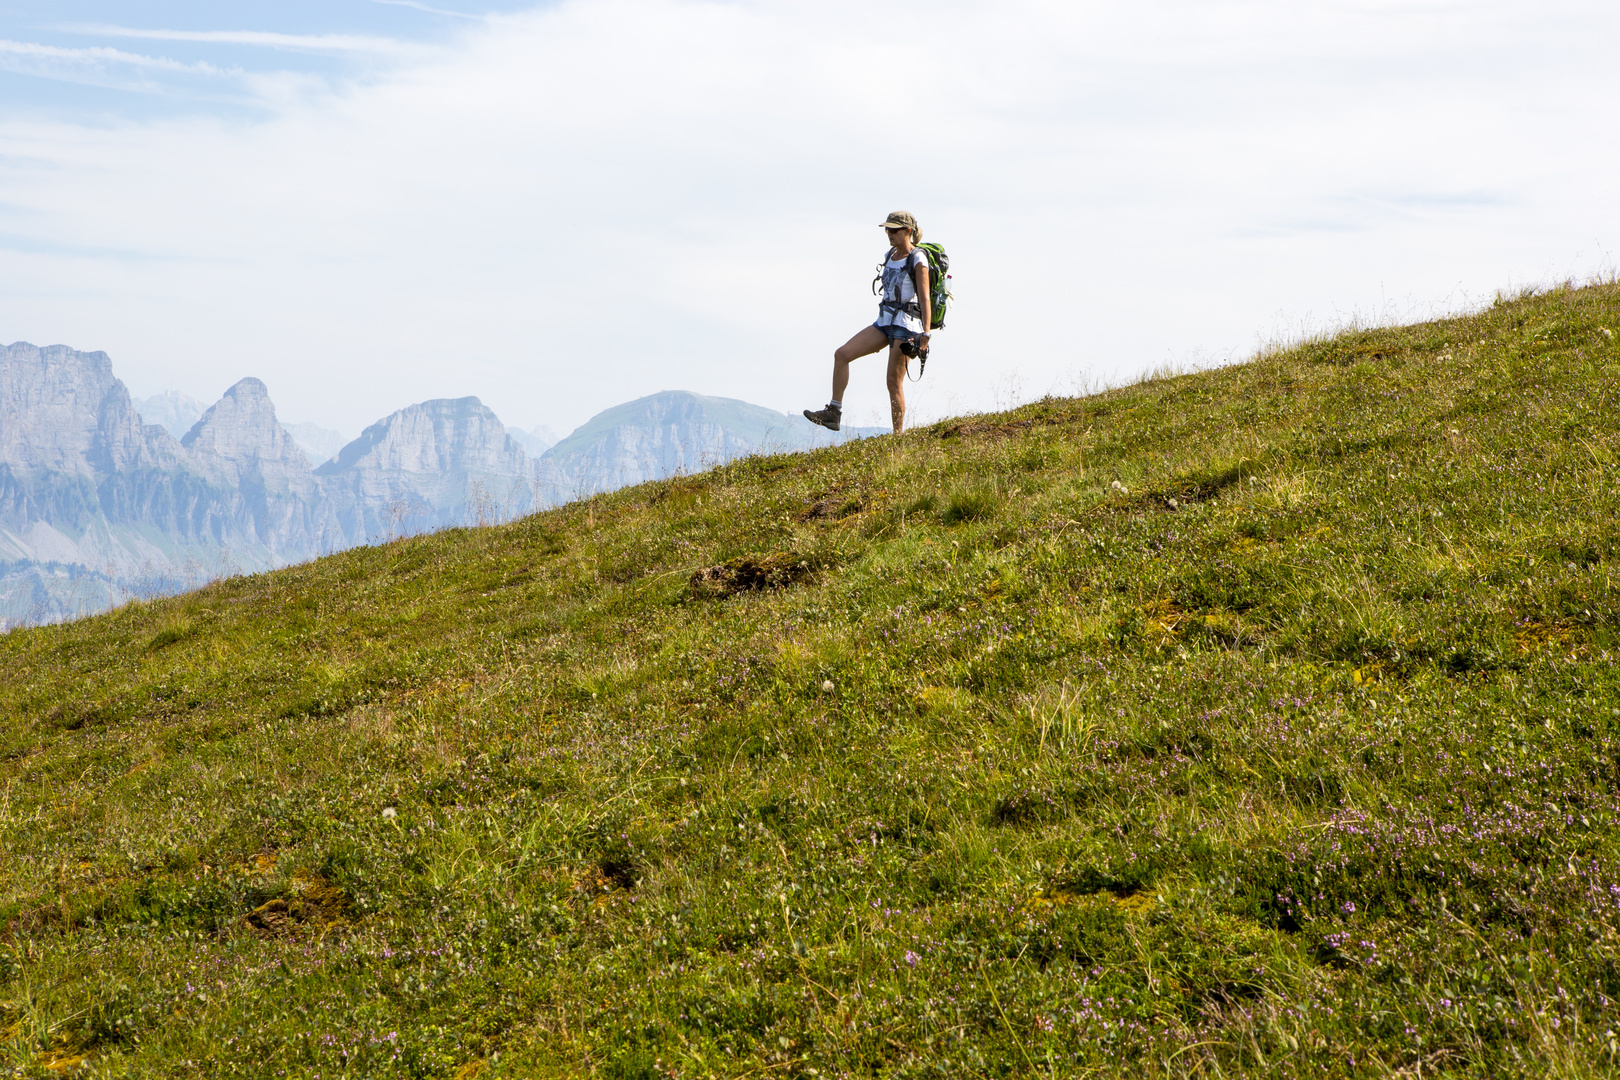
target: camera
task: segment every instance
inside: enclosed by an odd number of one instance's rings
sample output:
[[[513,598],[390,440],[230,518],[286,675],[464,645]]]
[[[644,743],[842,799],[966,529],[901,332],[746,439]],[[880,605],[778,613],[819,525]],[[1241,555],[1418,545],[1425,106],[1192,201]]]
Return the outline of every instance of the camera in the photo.
[[[905,357],[912,358],[920,356],[926,357],[928,350],[928,338],[925,336],[921,338],[904,338],[899,343],[899,350]]]

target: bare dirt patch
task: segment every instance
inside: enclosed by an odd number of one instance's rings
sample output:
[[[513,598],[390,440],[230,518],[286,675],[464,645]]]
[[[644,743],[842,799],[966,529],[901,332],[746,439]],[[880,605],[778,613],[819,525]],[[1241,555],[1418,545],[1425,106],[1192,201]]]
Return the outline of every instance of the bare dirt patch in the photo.
[[[778,552],[765,555],[747,555],[695,571],[688,584],[694,594],[708,596],[727,596],[745,592],[784,588],[807,580],[813,575],[814,567],[809,560],[793,552]]]
[[[942,439],[964,438],[978,436],[990,438],[1009,438],[1035,428],[1062,424],[1073,418],[1054,415],[1036,417],[1004,422],[1000,422],[972,419],[948,423],[937,430],[937,436]]]
[[[837,520],[849,517],[862,511],[865,507],[860,497],[838,493],[831,493],[809,503],[805,510],[799,514],[797,520],[802,523]]]
[[[244,922],[256,936],[267,938],[284,936],[305,925],[322,930],[343,921],[348,910],[348,898],[342,891],[318,876],[298,874],[293,880],[293,896],[273,899],[261,905],[243,917]]]

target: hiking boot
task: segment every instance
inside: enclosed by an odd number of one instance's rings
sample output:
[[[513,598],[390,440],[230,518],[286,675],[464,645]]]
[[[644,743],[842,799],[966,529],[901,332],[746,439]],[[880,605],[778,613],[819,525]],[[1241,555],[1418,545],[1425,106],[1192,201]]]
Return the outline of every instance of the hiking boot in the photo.
[[[829,405],[818,411],[804,410],[803,415],[811,422],[835,432],[840,430],[841,420],[841,409]]]

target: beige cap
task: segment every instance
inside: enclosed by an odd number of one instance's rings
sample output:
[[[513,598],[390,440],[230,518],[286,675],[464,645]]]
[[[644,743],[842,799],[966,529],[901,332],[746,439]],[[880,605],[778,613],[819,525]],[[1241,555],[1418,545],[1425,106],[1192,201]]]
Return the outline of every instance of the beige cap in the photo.
[[[886,229],[893,228],[908,228],[914,230],[918,229],[917,221],[913,215],[904,211],[894,211],[889,214],[882,227]]]

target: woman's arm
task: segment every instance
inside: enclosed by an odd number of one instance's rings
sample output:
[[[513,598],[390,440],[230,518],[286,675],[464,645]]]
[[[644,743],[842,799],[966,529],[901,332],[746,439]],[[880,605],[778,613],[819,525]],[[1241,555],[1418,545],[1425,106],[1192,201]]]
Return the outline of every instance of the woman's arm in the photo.
[[[921,317],[923,325],[923,334],[928,334],[931,329],[931,314],[932,308],[929,287],[930,272],[928,263],[925,256],[914,268],[915,289],[921,311]]]

